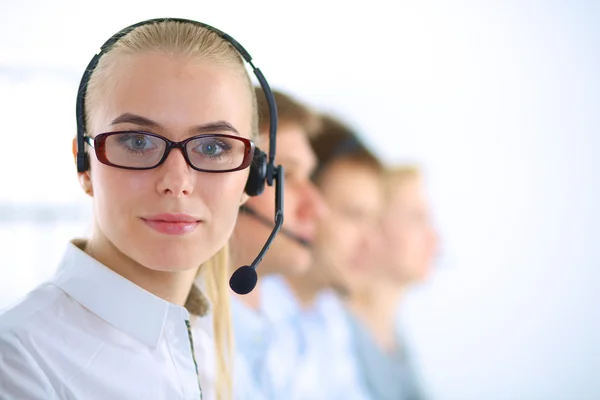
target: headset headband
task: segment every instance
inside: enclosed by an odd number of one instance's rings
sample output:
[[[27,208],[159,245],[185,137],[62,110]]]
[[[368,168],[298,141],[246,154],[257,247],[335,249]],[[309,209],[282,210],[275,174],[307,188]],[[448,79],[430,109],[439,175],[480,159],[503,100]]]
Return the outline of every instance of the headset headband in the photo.
[[[275,100],[272,92],[264,76],[260,70],[254,66],[250,55],[243,46],[229,35],[209,25],[196,21],[178,18],[157,18],[140,22],[129,26],[116,33],[101,46],[100,50],[92,59],[85,70],[80,82],[77,94],[76,114],[77,122],[77,166],[78,172],[86,172],[89,168],[89,163],[84,144],[84,136],[86,128],[85,117],[85,99],[90,78],[102,56],[109,51],[116,42],[133,30],[141,26],[150,24],[170,21],[175,22],[187,23],[203,27],[219,35],[223,40],[227,41],[252,68],[253,72],[258,80],[267,100],[270,118],[269,123],[269,148],[266,180],[268,185],[273,185],[275,164],[274,164],[276,144],[277,118],[277,112]]]

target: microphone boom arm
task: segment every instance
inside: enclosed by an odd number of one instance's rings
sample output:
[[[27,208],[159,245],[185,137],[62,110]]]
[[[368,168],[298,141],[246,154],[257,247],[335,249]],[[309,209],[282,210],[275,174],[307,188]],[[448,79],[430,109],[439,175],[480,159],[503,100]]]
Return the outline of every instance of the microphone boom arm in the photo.
[[[251,264],[251,268],[255,269],[262,260],[264,256],[269,249],[271,244],[275,237],[277,235],[283,224],[284,219],[283,210],[283,194],[284,180],[283,167],[280,165],[275,168],[275,215],[274,219],[275,225],[268,239],[256,258]]]

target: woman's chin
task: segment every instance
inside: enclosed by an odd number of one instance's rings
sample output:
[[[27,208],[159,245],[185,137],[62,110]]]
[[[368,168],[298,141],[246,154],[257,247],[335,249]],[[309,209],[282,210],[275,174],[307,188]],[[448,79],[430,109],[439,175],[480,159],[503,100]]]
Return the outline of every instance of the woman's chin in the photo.
[[[163,251],[158,252],[154,251],[149,251],[144,253],[143,260],[140,260],[142,265],[150,270],[168,272],[181,272],[196,269],[203,263],[194,260],[198,258],[191,255],[184,255],[181,251],[177,252]]]

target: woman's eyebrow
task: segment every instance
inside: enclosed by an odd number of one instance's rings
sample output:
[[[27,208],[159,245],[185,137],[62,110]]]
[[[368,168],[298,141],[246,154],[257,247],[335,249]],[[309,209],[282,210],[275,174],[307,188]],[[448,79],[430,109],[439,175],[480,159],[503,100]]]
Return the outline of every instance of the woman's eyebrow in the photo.
[[[239,135],[238,130],[232,125],[228,122],[220,120],[220,121],[212,122],[192,127],[192,131],[199,134],[206,133],[210,133],[226,131]]]
[[[112,121],[110,125],[114,125],[118,124],[129,123],[146,127],[157,128],[161,128],[160,124],[148,118],[138,115],[130,113],[124,113],[119,116]]]
[[[161,125],[157,122],[142,116],[130,113],[124,113],[112,121],[110,125],[128,123],[150,128],[161,128]],[[221,131],[227,131],[239,135],[239,131],[228,122],[220,120],[220,121],[212,122],[192,127],[190,130],[197,134],[210,133]]]

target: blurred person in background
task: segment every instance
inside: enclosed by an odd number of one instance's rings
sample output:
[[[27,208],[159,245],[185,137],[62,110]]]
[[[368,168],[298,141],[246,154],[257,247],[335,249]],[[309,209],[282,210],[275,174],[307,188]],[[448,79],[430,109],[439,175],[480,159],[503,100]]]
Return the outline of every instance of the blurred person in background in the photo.
[[[236,223],[240,206],[247,198],[245,190],[255,150],[253,141],[259,132],[254,89],[240,54],[216,32],[191,21],[160,20],[125,28],[120,39],[104,49],[94,70],[91,62],[78,97],[78,137],[72,142],[81,188],[93,199],[94,225],[91,237],[70,242],[56,276],[34,290],[24,299],[0,316],[0,398],[5,399],[231,399],[229,368],[231,354],[227,244]],[[190,326],[190,312],[204,316],[213,327],[194,331],[195,347]],[[202,285],[193,289],[200,267]],[[200,286],[210,298],[201,299]],[[193,309],[183,308],[186,301]]]
[[[378,260],[371,260],[372,277],[365,279],[346,263],[341,275],[345,278],[347,292],[345,298],[357,353],[368,388],[373,398],[384,400],[417,400],[427,398],[423,386],[402,331],[399,313],[402,297],[411,286],[428,278],[436,255],[438,239],[432,223],[421,172],[415,166],[400,166],[386,170],[383,179],[386,203],[382,217],[382,251]]]
[[[296,333],[303,344],[303,362],[296,367],[295,398],[300,399],[328,400],[343,399],[369,399],[354,351],[351,332],[343,306],[336,291],[345,291],[346,284],[338,272],[347,267],[356,271],[357,279],[368,278],[379,248],[379,218],[383,204],[383,196],[380,177],[382,166],[376,156],[372,154],[353,131],[342,122],[330,116],[324,115],[322,131],[310,141],[318,161],[318,167],[312,177],[331,211],[319,222],[313,247],[314,261],[306,274],[288,275],[270,290],[276,294],[277,308],[284,311],[296,321]],[[266,307],[276,307],[270,303]]]
[[[278,295],[270,290],[272,283],[267,277],[276,274],[302,274],[314,263],[310,244],[314,241],[317,221],[327,213],[325,203],[310,178],[317,164],[309,139],[318,129],[321,120],[309,107],[290,95],[274,90],[279,120],[276,146],[278,162],[285,170],[284,203],[284,225],[257,270],[260,279],[253,291],[244,295],[232,294],[232,309],[236,347],[235,398],[252,400],[269,399],[294,399],[292,385],[295,373],[295,366],[300,356],[299,342],[295,339],[290,328],[291,321],[282,316]],[[274,201],[273,188],[267,187],[262,195],[250,199],[242,206],[230,242],[233,269],[248,264],[258,254],[274,225]],[[256,89],[259,115],[260,146],[268,149],[269,115],[265,97],[261,90]]]

